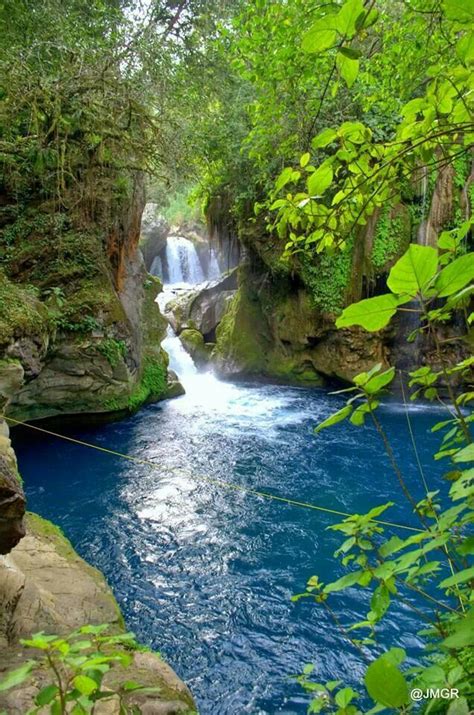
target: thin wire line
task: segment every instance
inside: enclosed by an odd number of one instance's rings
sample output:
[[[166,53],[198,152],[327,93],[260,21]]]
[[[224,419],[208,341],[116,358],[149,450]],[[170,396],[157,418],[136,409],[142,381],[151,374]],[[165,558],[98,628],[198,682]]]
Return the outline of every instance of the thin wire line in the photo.
[[[299,507],[323,512],[347,518],[355,515],[338,510],[264,492],[234,483],[199,475],[190,475],[181,470],[175,468],[166,470],[172,473],[184,475],[193,479],[231,490]],[[108,454],[125,459],[129,461],[163,471],[161,467],[154,462],[129,455],[51,431],[4,415],[3,419],[16,425],[21,425],[27,428],[40,432],[86,447]],[[380,525],[407,530],[424,534],[424,530],[414,527],[393,522],[375,519],[371,519],[372,522]]]
[[[427,494],[429,493],[429,488],[426,480],[416,444],[412,427],[411,420],[409,415],[402,375],[401,371],[399,371],[401,389],[404,405],[404,409],[408,426],[411,441],[413,449],[416,459],[421,478]]]

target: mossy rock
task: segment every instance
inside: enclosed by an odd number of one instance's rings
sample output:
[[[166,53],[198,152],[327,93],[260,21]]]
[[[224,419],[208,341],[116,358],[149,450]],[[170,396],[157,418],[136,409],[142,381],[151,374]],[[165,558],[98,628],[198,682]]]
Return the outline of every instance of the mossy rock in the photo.
[[[4,272],[0,270],[0,347],[5,346],[16,338],[25,335],[43,337],[51,328],[51,317],[45,307],[38,298],[38,293],[33,286],[26,287],[17,285],[7,278]]]
[[[205,365],[210,359],[211,350],[205,342],[204,337],[199,330],[191,328],[187,328],[180,333],[179,338],[183,346],[193,359],[195,363],[199,366]]]
[[[213,357],[219,370],[229,374],[236,373],[261,374],[265,372],[265,354],[271,343],[266,322],[258,297],[250,291],[245,283],[241,283],[236,295],[229,301],[228,308],[216,330],[216,345],[213,353]]]

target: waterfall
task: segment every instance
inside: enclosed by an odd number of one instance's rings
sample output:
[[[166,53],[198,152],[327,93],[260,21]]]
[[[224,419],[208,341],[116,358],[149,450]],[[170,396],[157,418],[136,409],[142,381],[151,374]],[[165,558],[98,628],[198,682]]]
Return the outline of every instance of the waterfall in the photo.
[[[192,358],[183,346],[179,338],[174,332],[170,324],[168,325],[166,337],[162,343],[162,346],[169,356],[169,366],[179,377],[182,381],[186,381],[186,377],[197,375],[197,369]]]
[[[213,247],[209,247],[209,261],[205,273],[200,261],[199,255],[193,242],[183,236],[171,235],[167,237],[165,249],[153,261],[150,272],[164,280],[163,290],[159,295],[157,299],[161,311],[166,317],[167,307],[169,302],[190,291],[193,287],[208,280],[217,280],[221,274],[217,256]],[[161,345],[169,356],[169,366],[178,376],[185,388],[189,399],[191,394],[196,399],[203,399],[214,391],[221,391],[221,384],[212,374],[204,375],[199,373],[191,356],[186,350],[170,324],[167,328],[167,334]]]
[[[168,284],[172,285],[179,284],[187,284],[194,285],[204,281],[205,279],[204,275],[195,246],[191,241],[181,236],[168,236],[166,246],[166,256],[168,268]]]

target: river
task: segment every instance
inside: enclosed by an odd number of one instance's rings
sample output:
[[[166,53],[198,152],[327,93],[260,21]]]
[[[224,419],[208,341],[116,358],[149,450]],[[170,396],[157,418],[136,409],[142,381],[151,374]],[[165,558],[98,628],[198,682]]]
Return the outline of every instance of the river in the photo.
[[[203,715],[305,713],[308,699],[290,676],[299,673],[307,662],[315,663],[314,679],[320,682],[338,677],[355,684],[363,669],[358,653],[347,643],[321,608],[307,600],[292,602],[291,595],[302,591],[308,578],[316,573],[324,580],[333,580],[345,572],[332,555],[342,538],[326,528],[338,520],[334,515],[249,495],[205,480],[215,479],[343,511],[361,512],[392,499],[398,504],[387,512],[387,518],[407,524],[415,524],[374,429],[339,425],[316,436],[313,427],[342,404],[342,399],[321,389],[307,389],[250,382],[236,383],[222,382],[210,374],[199,374],[188,364],[185,379],[187,394],[177,399],[155,404],[120,422],[100,426],[60,428],[65,434],[156,463],[156,469],[30,431],[14,433],[14,443],[27,492],[29,508],[60,525],[81,555],[104,572],[122,608],[128,626],[140,641],[160,651],[190,687]],[[381,408],[381,418],[414,495],[421,499],[423,490],[410,440],[404,407],[394,401]],[[439,488],[443,467],[432,458],[439,439],[429,431],[440,412],[428,406],[409,408],[416,439],[430,488]],[[415,633],[420,626],[405,605],[392,606],[380,629],[381,644],[404,646],[413,658],[421,653]],[[363,618],[367,604],[366,594],[356,589],[334,597],[334,608],[344,622]],[[180,366],[180,342],[171,333],[166,342],[176,366]]]

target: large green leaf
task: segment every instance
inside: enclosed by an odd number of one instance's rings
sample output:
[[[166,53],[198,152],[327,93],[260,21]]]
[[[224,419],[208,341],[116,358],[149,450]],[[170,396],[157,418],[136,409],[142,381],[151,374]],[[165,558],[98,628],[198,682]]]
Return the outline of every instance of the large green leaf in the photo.
[[[336,41],[337,35],[336,31],[331,26],[331,18],[329,17],[317,21],[303,37],[302,44],[302,49],[308,53],[319,53],[328,49],[334,45]]]
[[[73,680],[73,684],[81,694],[88,696],[98,689],[98,685],[95,680],[86,675],[77,675]]]
[[[357,77],[359,70],[359,60],[351,58],[339,51],[336,58],[336,65],[342,78],[343,78],[348,88],[351,88]]]
[[[336,326],[339,328],[355,325],[359,325],[371,332],[379,330],[385,327],[396,312],[398,306],[404,302],[408,302],[409,298],[407,299],[399,298],[391,294],[385,294],[373,298],[365,299],[347,307],[336,321]]]
[[[333,181],[333,171],[331,165],[325,162],[313,173],[309,177],[307,181],[308,193],[314,196],[323,194]]]
[[[446,297],[455,293],[463,288],[474,280],[474,251],[459,257],[445,267],[440,273],[437,278],[434,286],[440,297]]]
[[[447,17],[452,20],[457,20],[465,23],[474,22],[474,0],[444,0],[443,4],[443,8]]]
[[[348,0],[346,1],[336,17],[335,22],[336,29],[339,33],[347,38],[351,38],[355,33],[357,20],[364,12],[364,5],[363,0]]]
[[[474,461],[474,444],[470,444],[456,453],[453,457],[453,461],[458,463],[461,462],[467,462]]]
[[[377,374],[372,377],[365,383],[364,388],[369,394],[375,394],[384,387],[388,385],[394,379],[395,373],[395,369],[396,368],[392,367],[387,370],[379,374]]]
[[[392,268],[388,277],[387,284],[391,291],[396,294],[404,294],[412,296],[419,294],[423,294],[430,282],[436,274],[438,262],[438,253],[433,247],[410,244],[408,249]]]
[[[369,665],[366,672],[365,679],[365,684],[369,694],[375,702],[390,708],[400,708],[408,702],[409,698],[408,687],[404,676],[393,663],[391,658],[383,655]]]
[[[441,588],[446,588],[462,583],[469,581],[474,579],[474,566],[469,568],[464,569],[445,579],[439,584]]]
[[[326,128],[321,131],[311,142],[314,149],[321,148],[326,146],[333,141],[337,137],[337,133],[334,129],[330,128]]]
[[[351,406],[346,406],[333,414],[325,420],[318,425],[315,429],[315,433],[319,433],[321,430],[338,423],[343,420],[351,414],[352,408]]]
[[[471,609],[466,616],[458,619],[450,635],[443,641],[443,645],[447,648],[452,649],[464,648],[474,645],[474,609]]]

